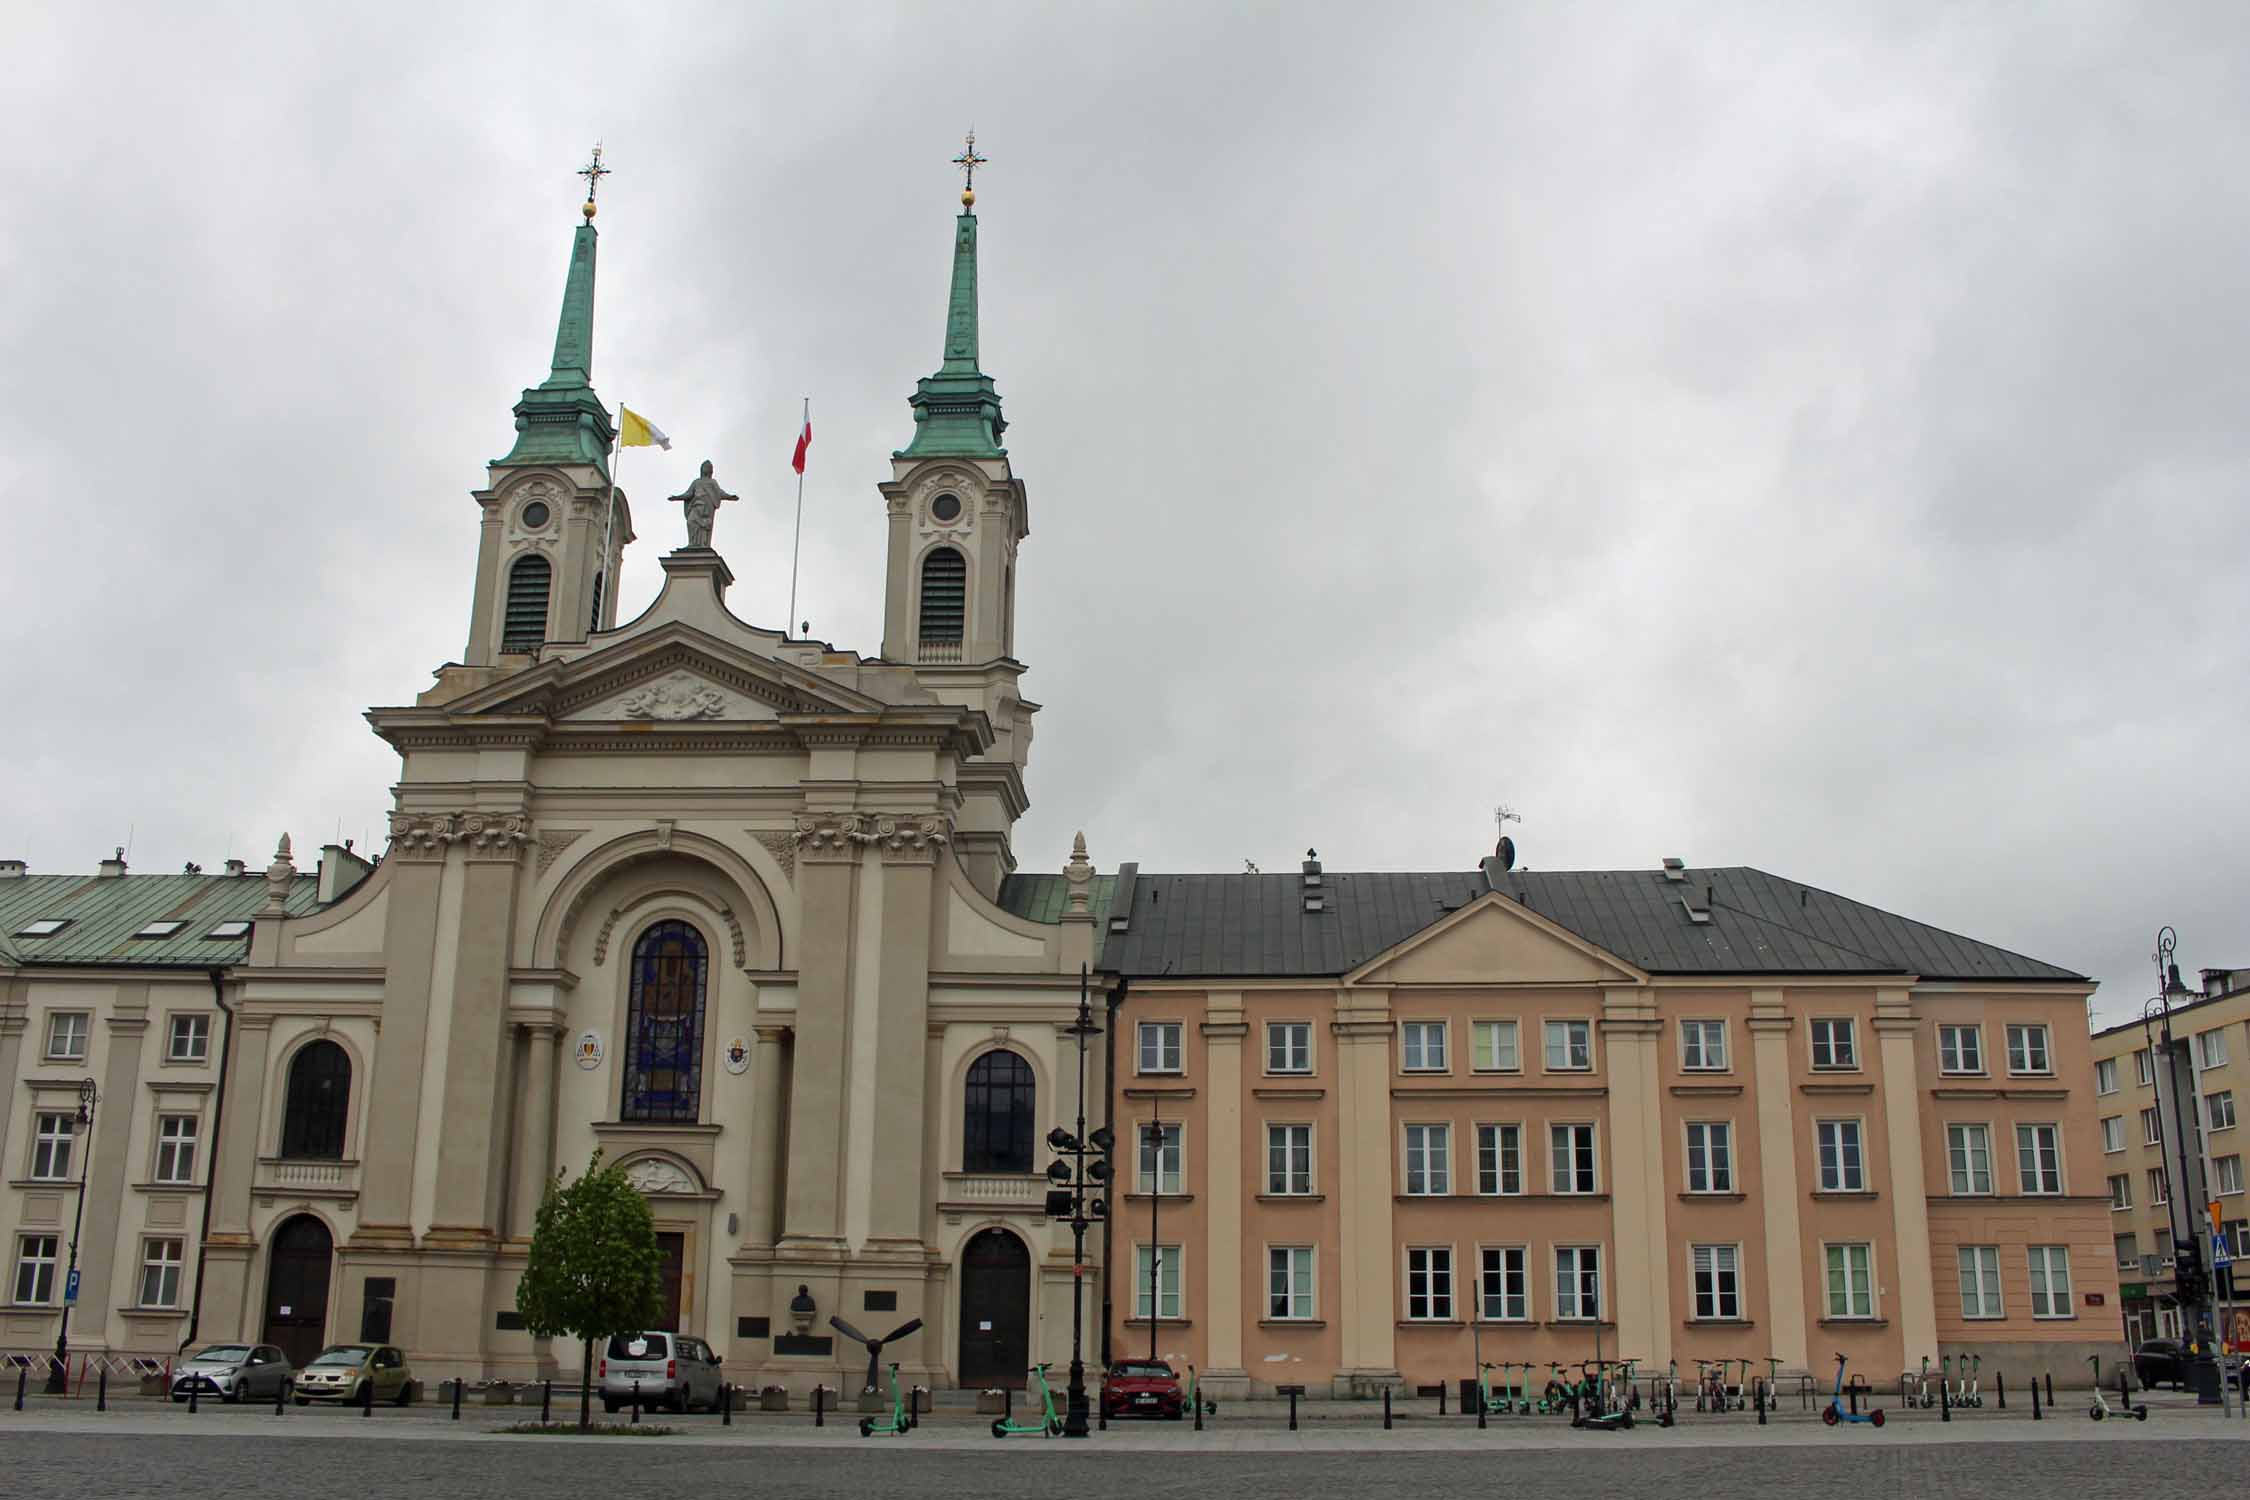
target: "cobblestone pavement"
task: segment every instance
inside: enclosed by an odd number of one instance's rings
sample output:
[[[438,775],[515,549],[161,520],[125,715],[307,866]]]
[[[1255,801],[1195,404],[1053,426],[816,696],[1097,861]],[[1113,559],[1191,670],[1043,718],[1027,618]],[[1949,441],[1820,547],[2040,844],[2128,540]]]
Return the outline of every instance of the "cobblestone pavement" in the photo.
[[[674,1436],[639,1440],[518,1437],[488,1431],[517,1412],[465,1412],[459,1425],[430,1408],[360,1420],[353,1414],[216,1409],[192,1417],[157,1405],[98,1414],[35,1404],[21,1415],[0,1409],[0,1491],[15,1500],[237,1494],[384,1497],[649,1494],[655,1485],[686,1498],[740,1493],[845,1500],[1069,1495],[1085,1499],[1218,1494],[1233,1500],[1411,1491],[1415,1500],[1491,1495],[1496,1488],[1620,1500],[1777,1493],[1791,1500],[1867,1500],[1870,1494],[2089,1499],[2146,1494],[2156,1474],[2168,1488],[2232,1490],[2250,1456],[2250,1425],[2191,1410],[2161,1412],[2145,1425],[1982,1417],[1945,1424],[1912,1413],[1880,1430],[1720,1423],[1597,1435],[1533,1422],[1479,1433],[1472,1423],[1419,1422],[1391,1431],[1332,1423],[1295,1433],[1268,1422],[1223,1423],[1202,1434],[1170,1423],[1117,1429],[1082,1444],[1031,1438],[998,1443],[970,1420],[934,1420],[904,1439],[859,1440],[854,1426],[689,1420]]]

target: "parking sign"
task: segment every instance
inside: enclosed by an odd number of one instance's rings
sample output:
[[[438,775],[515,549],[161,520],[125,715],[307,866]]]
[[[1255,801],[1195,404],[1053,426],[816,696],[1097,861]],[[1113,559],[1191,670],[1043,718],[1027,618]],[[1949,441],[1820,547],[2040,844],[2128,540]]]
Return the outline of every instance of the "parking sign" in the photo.
[[[74,1267],[67,1272],[64,1302],[72,1305],[78,1300],[80,1284],[80,1272],[78,1268]]]

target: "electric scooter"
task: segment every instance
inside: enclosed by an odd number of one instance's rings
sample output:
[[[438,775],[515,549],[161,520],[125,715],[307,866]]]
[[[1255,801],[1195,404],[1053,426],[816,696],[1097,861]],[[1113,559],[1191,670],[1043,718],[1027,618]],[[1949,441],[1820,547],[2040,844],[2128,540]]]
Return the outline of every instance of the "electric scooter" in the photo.
[[[2131,1403],[2129,1396],[2120,1396],[2124,1405],[2122,1409],[2114,1409],[2107,1403],[2102,1386],[2100,1372],[2100,1359],[2098,1355],[2089,1355],[2089,1360],[2094,1366],[2094,1404],[2088,1412],[2092,1420],[2099,1421],[2113,1414],[2122,1415],[2128,1412],[2136,1420],[2147,1421],[2148,1409],[2145,1404]]]
[[[1963,1356],[1963,1362],[1967,1369],[1963,1390],[1958,1404],[1970,1408],[1981,1407],[1981,1354]]]
[[[1921,1369],[1918,1377],[1906,1377],[1902,1379],[1902,1401],[1907,1407],[1926,1409],[1938,1404],[1938,1397],[1933,1391],[1930,1381],[1931,1363],[1927,1355],[1922,1355],[1921,1360]]]
[[[1822,1409],[1822,1421],[1832,1427],[1845,1423],[1864,1423],[1880,1428],[1885,1424],[1884,1411],[1878,1407],[1866,1413],[1855,1413],[1846,1409],[1844,1401],[1844,1380],[1847,1356],[1838,1352],[1836,1385],[1831,1403]]]
[[[1051,1389],[1046,1379],[1047,1363],[1032,1365],[1028,1371],[1038,1390],[1042,1405],[1040,1420],[1029,1423],[1016,1423],[1004,1417],[994,1420],[990,1427],[994,1438],[1003,1439],[1013,1435],[1040,1435],[1052,1437],[1061,1435],[1063,1423],[1056,1410]]]
[[[1573,1410],[1571,1421],[1573,1427],[1603,1431],[1628,1430],[1634,1425],[1634,1417],[1626,1401],[1620,1398],[1612,1407],[1607,1400],[1606,1362],[1595,1360],[1582,1367],[1582,1378],[1577,1384],[1571,1402]]]
[[[889,1365],[891,1400],[889,1414],[882,1419],[862,1418],[859,1424],[860,1436],[896,1435],[912,1429],[915,1423],[900,1389],[897,1361]]]

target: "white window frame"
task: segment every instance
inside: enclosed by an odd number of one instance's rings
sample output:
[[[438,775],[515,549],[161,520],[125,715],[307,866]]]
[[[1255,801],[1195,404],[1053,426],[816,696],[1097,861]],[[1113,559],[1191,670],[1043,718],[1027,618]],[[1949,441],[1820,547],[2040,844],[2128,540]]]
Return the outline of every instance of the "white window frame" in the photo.
[[[2074,1297],[2068,1246],[2063,1245],[2027,1245],[2028,1284],[2032,1316],[2035,1320],[2050,1321],[2075,1318]],[[2049,1310],[2040,1311],[2043,1301]]]
[[[1992,1196],[1995,1190],[1991,1153],[1991,1133],[1989,1124],[1982,1122],[1950,1122],[1945,1126],[1948,1174],[1951,1194],[1955,1196]],[[1979,1151],[1982,1157],[1981,1176],[1978,1161]]]
[[[2053,1076],[2053,1061],[2049,1028],[2043,1023],[2007,1023],[2006,1030],[2009,1073],[2013,1076]]]
[[[1483,1019],[1472,1022],[1472,1071],[1488,1073],[1521,1073],[1520,1025],[1516,1019]]]
[[[1405,1196],[1424,1197],[1451,1196],[1451,1122],[1410,1122],[1403,1126],[1403,1160],[1402,1183]]]
[[[52,1062],[85,1062],[90,1055],[92,1012],[76,1010],[49,1011],[44,1060]],[[69,1045],[75,1040],[75,1051]]]
[[[1176,1020],[1143,1020],[1138,1023],[1136,1034],[1136,1052],[1137,1072],[1142,1075],[1178,1075],[1184,1071],[1184,1023]]]
[[[2168,1173],[2163,1167],[2147,1168],[2151,1206],[2160,1206],[2169,1203],[2168,1185]]]
[[[1477,1153],[1477,1191],[1480,1196],[1520,1196],[1524,1194],[1523,1128],[1520,1122],[1480,1122],[1475,1126]]]
[[[169,1018],[166,1047],[166,1061],[171,1063],[200,1064],[209,1060],[210,1014],[205,1012],[174,1012]],[[182,1041],[192,1041],[192,1047],[183,1048]]]
[[[1820,1192],[1857,1194],[1867,1192],[1866,1139],[1864,1121],[1854,1116],[1816,1119],[1816,1180]],[[1829,1138],[1832,1129],[1836,1135],[1832,1144]],[[1835,1172],[1831,1174],[1831,1150]]]
[[[1273,1245],[1268,1247],[1266,1320],[1278,1322],[1309,1322],[1318,1320],[1317,1301],[1318,1285],[1316,1247],[1305,1245]]]
[[[1981,1026],[1973,1023],[1944,1023],[1937,1026],[1939,1073],[1956,1076],[1985,1074],[1981,1042]]]
[[[190,1185],[194,1183],[200,1144],[200,1117],[192,1113],[164,1113],[156,1117],[156,1151],[152,1181],[169,1185]]]
[[[1685,1121],[1685,1190],[1691,1194],[1729,1195],[1736,1192],[1734,1181],[1731,1121]]]
[[[2103,1116],[2099,1122],[2104,1154],[2122,1153],[2126,1148],[2124,1116]]]
[[[55,1305],[60,1257],[61,1236],[57,1233],[19,1233],[9,1289],[12,1305],[23,1307],[48,1307]],[[34,1253],[34,1246],[43,1246],[41,1253]]]
[[[2220,1196],[2240,1195],[2244,1189],[2242,1158],[2238,1153],[2213,1159],[2214,1192]]]
[[[1266,1073],[1275,1076],[1300,1076],[1314,1073],[1313,1042],[1313,1026],[1311,1022],[1299,1020],[1275,1020],[1266,1022]]]
[[[1443,1074],[1450,1071],[1448,1063],[1448,1024],[1445,1020],[1404,1020],[1400,1024],[1400,1072],[1426,1074]]]
[[[1683,1072],[1722,1073],[1731,1071],[1727,1024],[1723,1018],[1688,1018],[1679,1021],[1680,1065]]]
[[[1808,1038],[1811,1050],[1810,1067],[1816,1071],[1857,1071],[1861,1067],[1856,1042],[1856,1017],[1814,1017],[1808,1022]]]
[[[2107,1179],[2112,1212],[2127,1211],[2133,1207],[2132,1180],[2130,1172],[2110,1174]]]
[[[178,1309],[184,1261],[184,1238],[179,1236],[149,1236],[144,1238],[137,1306],[144,1308]]]
[[[1477,1304],[1482,1322],[1526,1323],[1530,1321],[1531,1287],[1527,1244],[1479,1246]],[[1513,1292],[1508,1288],[1511,1278],[1515,1284]]]
[[[1585,1073],[1593,1070],[1593,1023],[1584,1017],[1543,1018],[1543,1071],[1553,1073]]]
[[[2133,1055],[2135,1065],[2137,1086],[2145,1087],[2152,1085],[2154,1077],[2152,1051],[2148,1048],[2134,1050]]]
[[[2204,1094],[2206,1128],[2213,1131],[2232,1129],[2236,1123],[2236,1113],[2232,1089],[2221,1089]]]
[[[1554,1245],[1555,1284],[1554,1293],[1555,1319],[1559,1322],[1600,1322],[1603,1318],[1606,1294],[1602,1246],[1594,1243]],[[1585,1310],[1586,1286],[1591,1271],[1593,1309],[1590,1314]]]
[[[1184,1316],[1184,1258],[1182,1245],[1176,1243],[1158,1242],[1155,1247],[1157,1256],[1155,1304],[1158,1310],[1155,1321],[1181,1321]],[[1134,1305],[1136,1321],[1151,1321],[1149,1298],[1151,1287],[1150,1245],[1138,1241],[1134,1247]]]
[[[1184,1121],[1161,1121],[1163,1139],[1153,1154],[1148,1137],[1149,1127],[1160,1122],[1142,1120],[1133,1125],[1138,1190],[1142,1195],[1181,1196],[1185,1191],[1184,1158]]]
[[[1824,1241],[1822,1269],[1823,1293],[1828,1319],[1834,1321],[1873,1321],[1879,1317],[1879,1305],[1876,1295],[1874,1267],[1874,1244],[1868,1241]],[[1843,1308],[1839,1311],[1831,1259],[1840,1256],[1838,1263],[1844,1271]],[[1862,1265],[1855,1269],[1851,1259],[1854,1251],[1858,1251]],[[1865,1311],[1855,1310],[1859,1301],[1864,1301]]]
[[[2161,1111],[2159,1107],[2153,1105],[2142,1109],[2141,1118],[2144,1134],[2143,1145],[2161,1145],[2163,1137]]]
[[[2004,1290],[2000,1267],[2000,1248],[1996,1245],[1976,1244],[1957,1247],[1957,1281],[1962,1303],[1962,1316],[1965,1321],[1994,1321],[2005,1319]]]
[[[1284,1122],[1267,1123],[1267,1154],[1266,1195],[1279,1197],[1310,1196],[1316,1191],[1312,1148],[1314,1127],[1310,1122]],[[1277,1149],[1280,1154],[1281,1171],[1278,1180],[1275,1171]]]
[[[2026,1196],[2058,1196],[2066,1190],[2062,1158],[2060,1124],[2043,1122],[2019,1122],[2015,1127],[2020,1191]]]
[[[1407,1321],[1444,1323],[1454,1321],[1456,1289],[1454,1279],[1453,1248],[1449,1245],[1412,1245],[1405,1248],[1406,1309]],[[1417,1291],[1417,1277],[1421,1283],[1421,1290]]]
[[[1598,1131],[1593,1121],[1549,1121],[1549,1191],[1556,1196],[1598,1196],[1602,1190]],[[1563,1135],[1569,1132],[1567,1144],[1569,1185],[1564,1185],[1560,1180],[1565,1169],[1557,1151],[1564,1149]],[[1585,1169],[1584,1186],[1579,1186],[1581,1165]]]
[[[2197,1055],[2199,1066],[2204,1069],[2213,1069],[2227,1065],[2228,1055],[2226,1040],[2226,1028],[2222,1026],[2201,1032],[2196,1034]]]
[[[33,1116],[34,1131],[29,1179],[43,1183],[71,1181],[71,1169],[78,1145],[78,1121],[74,1112],[67,1110],[37,1110]]]
[[[2096,1091],[2098,1095],[2111,1095],[2120,1091],[2117,1059],[2113,1057],[2096,1060]]]
[[[1736,1322],[1742,1319],[1741,1249],[1738,1243],[1691,1243],[1689,1258],[1689,1306],[1693,1320],[1700,1322]]]

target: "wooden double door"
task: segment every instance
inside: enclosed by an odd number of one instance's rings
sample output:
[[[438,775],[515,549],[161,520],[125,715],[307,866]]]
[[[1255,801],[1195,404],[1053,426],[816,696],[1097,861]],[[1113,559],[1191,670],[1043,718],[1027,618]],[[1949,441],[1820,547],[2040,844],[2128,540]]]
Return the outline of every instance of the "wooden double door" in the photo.
[[[972,1237],[963,1248],[960,1265],[960,1335],[957,1379],[963,1387],[978,1389],[1001,1387],[1021,1389],[1027,1385],[1030,1337],[1030,1254],[1023,1242],[1003,1229],[989,1228]]]

